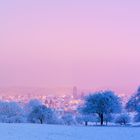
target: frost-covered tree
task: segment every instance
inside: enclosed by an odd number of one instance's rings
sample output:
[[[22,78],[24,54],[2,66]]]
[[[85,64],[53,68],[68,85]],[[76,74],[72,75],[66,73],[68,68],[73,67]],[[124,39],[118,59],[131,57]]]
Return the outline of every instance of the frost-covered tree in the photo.
[[[97,123],[98,121],[98,117],[95,115],[80,115],[76,117],[76,119],[77,123],[82,124],[84,123],[85,125],[86,127],[90,121],[92,124],[93,122]]]
[[[103,125],[104,119],[104,118],[106,114],[117,113],[121,111],[121,105],[120,98],[113,93],[115,92],[109,91],[100,91],[102,92],[97,92],[93,94],[88,95],[85,99],[85,102],[83,106],[79,108],[80,112],[83,114],[96,114],[98,115],[100,120],[100,124]]]
[[[24,110],[27,115],[36,107],[42,105],[41,101],[36,99],[34,99],[30,100],[24,107]]]
[[[20,106],[15,102],[0,102],[0,115],[5,115],[11,117],[9,116],[13,116],[22,114],[22,110]]]
[[[130,116],[127,114],[121,114],[117,116],[115,120],[115,123],[122,125],[126,125],[126,124],[130,123]]]
[[[41,124],[45,123],[50,124],[54,122],[55,121],[54,114],[53,110],[49,108],[45,107],[47,106],[42,105],[38,106],[34,107],[34,108],[31,112],[28,117],[28,121],[32,123],[41,123]]]
[[[23,111],[21,107],[15,102],[0,102],[0,122],[10,123],[11,122],[19,122],[19,121],[15,121],[18,119],[16,118],[23,118],[21,119],[20,119],[20,122],[23,122],[24,115],[23,117]]]
[[[70,125],[75,124],[75,121],[73,115],[70,113],[66,113],[62,116],[61,120],[62,119],[64,124],[66,125]]]
[[[139,87],[136,93],[133,95],[131,97],[127,103],[126,105],[126,109],[130,112],[140,112],[140,87]]]
[[[131,112],[135,112],[136,114],[134,118],[135,123],[136,122],[140,122],[140,87],[139,87],[136,93],[133,95],[131,97],[127,103],[126,106],[127,111]]]

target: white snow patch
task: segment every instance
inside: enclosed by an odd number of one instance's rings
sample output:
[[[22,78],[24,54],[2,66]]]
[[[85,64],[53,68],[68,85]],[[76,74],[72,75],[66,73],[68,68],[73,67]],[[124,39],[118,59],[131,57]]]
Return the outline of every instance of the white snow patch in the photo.
[[[140,139],[140,134],[139,136],[140,131],[140,127],[85,127],[71,126],[53,125],[49,125],[29,124],[0,124],[0,139],[3,140],[136,140]]]

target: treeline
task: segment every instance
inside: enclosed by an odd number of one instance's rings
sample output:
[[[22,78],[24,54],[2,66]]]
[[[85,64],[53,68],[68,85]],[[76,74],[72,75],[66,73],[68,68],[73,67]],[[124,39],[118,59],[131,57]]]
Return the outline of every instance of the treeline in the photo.
[[[140,88],[138,88],[137,92],[131,97],[125,105],[124,105],[119,97],[111,91],[101,91],[90,94],[87,96],[83,98],[83,104],[80,104],[78,108],[76,113],[65,112],[61,112],[61,113],[57,110],[48,107],[44,105],[38,100],[32,100],[27,103],[24,105],[20,105],[19,103],[13,102],[8,102],[0,101],[0,122],[3,123],[30,123],[51,124],[55,124],[76,125],[89,125],[87,124],[94,125],[108,125],[108,123],[114,124],[125,125],[130,125],[134,122],[140,122]]]

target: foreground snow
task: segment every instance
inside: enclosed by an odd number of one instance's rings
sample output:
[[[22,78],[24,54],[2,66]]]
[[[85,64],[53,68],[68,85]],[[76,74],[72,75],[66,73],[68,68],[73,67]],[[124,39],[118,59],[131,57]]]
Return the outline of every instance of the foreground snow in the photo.
[[[140,139],[140,134],[139,136],[140,130],[140,128],[138,127],[82,127],[70,126],[52,125],[48,125],[30,124],[0,124],[0,139],[3,140],[136,140]]]

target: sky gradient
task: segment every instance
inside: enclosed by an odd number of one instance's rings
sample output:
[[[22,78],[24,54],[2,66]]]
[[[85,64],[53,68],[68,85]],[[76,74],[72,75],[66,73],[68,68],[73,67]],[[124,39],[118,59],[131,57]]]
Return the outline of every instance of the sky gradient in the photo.
[[[72,0],[68,1],[64,0],[26,0],[22,1],[16,0],[5,0],[0,2],[0,78],[0,86],[45,86],[49,87],[68,86],[73,86],[75,85],[81,88],[102,88],[102,87],[118,89],[126,91],[126,93],[135,91],[140,82],[140,7],[140,1],[136,0],[119,0],[115,1],[109,0]]]

